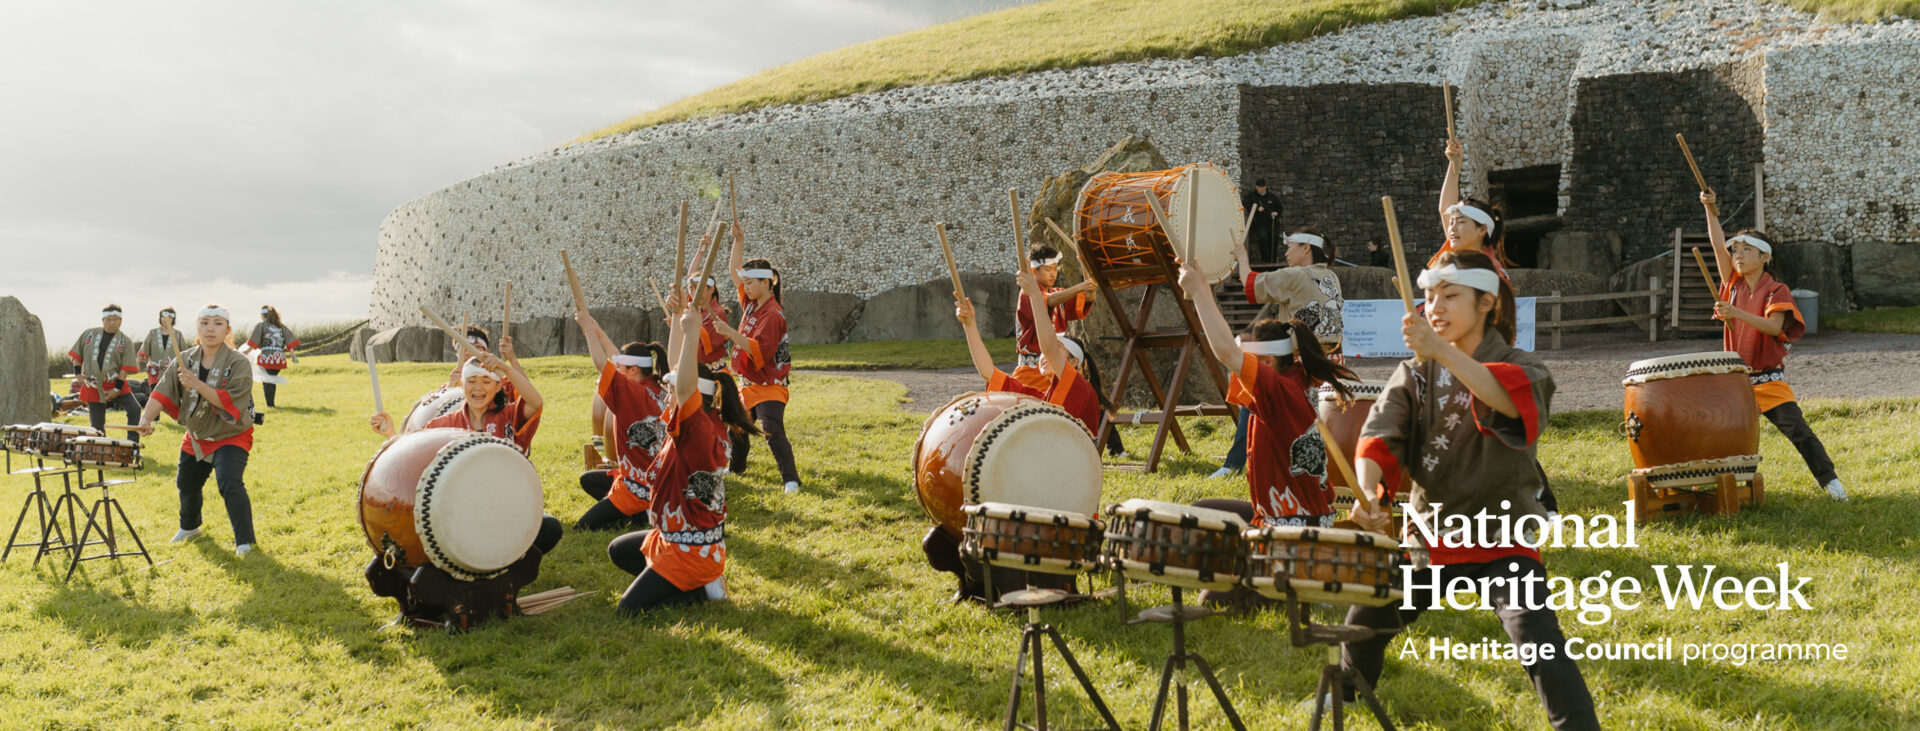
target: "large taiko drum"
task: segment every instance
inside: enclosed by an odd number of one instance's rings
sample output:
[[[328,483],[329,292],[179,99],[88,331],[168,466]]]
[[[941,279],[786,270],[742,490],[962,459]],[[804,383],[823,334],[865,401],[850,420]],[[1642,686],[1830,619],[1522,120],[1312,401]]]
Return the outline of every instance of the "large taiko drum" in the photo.
[[[382,445],[364,471],[360,491],[360,518],[369,546],[393,567],[414,567],[429,562],[458,578],[473,580],[492,577],[524,555],[533,543],[543,517],[541,485],[535,468],[511,441],[461,429],[433,428],[395,436]]]
[[[1759,463],[1758,444],[1759,413],[1745,364],[1735,352],[1722,351],[1694,353],[1638,361],[1630,364],[1624,384],[1624,418],[1620,430],[1628,439],[1636,475],[1645,476],[1654,487],[1675,487],[1714,483],[1721,474],[1732,473],[1738,481],[1751,481]]]
[[[439,417],[459,410],[464,402],[464,394],[461,388],[442,387],[421,397],[414,405],[403,422],[401,433],[407,433],[422,430],[428,422]]]
[[[914,483],[918,500],[929,517],[954,539],[963,538],[966,504],[1002,503],[1090,516],[1098,511],[1102,473],[1100,456],[1087,429],[1061,407],[1026,396],[1002,391],[963,394],[929,416],[913,449]]]
[[[1233,251],[1245,237],[1246,225],[1237,188],[1224,173],[1205,163],[1169,170],[1127,174],[1108,172],[1093,176],[1078,195],[1074,233],[1087,257],[1103,271],[1108,281],[1117,288],[1160,281],[1155,257],[1164,256],[1169,262],[1182,258],[1188,250],[1186,236],[1189,201],[1198,194],[1194,215],[1195,258],[1211,283],[1230,275],[1235,266]],[[1155,198],[1168,218],[1164,227],[1157,221],[1146,199]],[[1185,174],[1190,169],[1195,173],[1190,180]]]
[[[1249,548],[1250,586],[1266,597],[1284,599],[1289,585],[1301,601],[1377,606],[1388,604],[1402,596],[1401,549],[1398,541],[1388,536],[1367,531],[1317,527],[1272,525],[1244,532]]]

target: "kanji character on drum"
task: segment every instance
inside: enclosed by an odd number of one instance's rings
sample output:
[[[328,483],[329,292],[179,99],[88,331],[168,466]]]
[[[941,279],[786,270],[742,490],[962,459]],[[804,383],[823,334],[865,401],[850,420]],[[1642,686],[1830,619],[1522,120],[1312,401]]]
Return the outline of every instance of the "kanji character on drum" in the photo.
[[[1537,496],[1541,479],[1535,464],[1537,442],[1547,418],[1555,383],[1540,357],[1512,346],[1515,323],[1504,316],[1513,294],[1485,252],[1451,251],[1418,276],[1427,301],[1424,317],[1410,312],[1403,320],[1403,337],[1417,357],[1400,363],[1366,420],[1354,462],[1359,485],[1397,485],[1402,471],[1413,479],[1408,518],[1439,526],[1448,517],[1547,515]],[[1565,655],[1565,639],[1554,611],[1509,604],[1511,581],[1544,582],[1547,574],[1538,551],[1522,545],[1514,534],[1471,537],[1464,545],[1429,545],[1431,563],[1439,569],[1438,582],[1421,581],[1402,604],[1351,608],[1347,623],[1382,629],[1412,624],[1435,600],[1433,585],[1447,586],[1459,578],[1494,581],[1487,597],[1513,642],[1554,648],[1551,656],[1524,666],[1555,728],[1599,728],[1591,697],[1577,666]],[[1343,661],[1377,687],[1387,648],[1397,635],[1387,632],[1367,640],[1344,645]],[[1391,534],[1388,508],[1395,496],[1383,486],[1374,511],[1357,508],[1352,518],[1368,530]],[[1509,522],[1481,521],[1480,526],[1500,526]]]
[[[1238,265],[1236,276],[1244,276],[1245,292],[1250,304],[1273,304],[1279,321],[1298,320],[1312,332],[1322,353],[1336,364],[1344,362],[1341,353],[1344,328],[1342,314],[1344,303],[1338,278],[1328,266],[1335,256],[1335,248],[1313,226],[1303,226],[1286,237],[1285,268],[1263,273],[1253,270],[1245,246],[1238,247],[1235,252]],[[1247,423],[1250,411],[1242,406],[1237,417],[1234,440],[1222,467],[1210,476],[1219,479],[1245,468],[1247,460]],[[1239,362],[1225,364],[1230,370],[1239,367]]]
[[[1055,334],[1064,336],[1070,323],[1088,317],[1092,310],[1091,291],[1096,284],[1090,278],[1068,288],[1056,287],[1063,257],[1062,253],[1047,244],[1033,244],[1028,252],[1031,268],[1040,286],[1046,293],[1046,309]],[[1035,390],[1045,390],[1051,380],[1039,367],[1040,352],[1035,328],[1034,305],[1027,296],[1020,296],[1016,305],[1016,367],[1011,375],[1017,381]],[[1124,457],[1126,453],[1117,429],[1109,432],[1104,448],[1114,457]]]
[[[590,354],[600,373],[596,394],[606,406],[617,442],[609,446],[616,461],[613,469],[585,471],[580,477],[581,490],[597,501],[578,521],[574,528],[593,530],[646,524],[646,512],[651,500],[650,486],[641,480],[666,442],[666,427],[662,419],[669,399],[660,377],[667,370],[668,360],[665,348],[657,343],[631,342],[615,351],[612,340],[587,310],[578,308],[573,315],[583,330]]]
[[[179,529],[171,541],[177,544],[201,535],[203,488],[210,475],[215,478],[234,533],[237,555],[251,553],[255,540],[250,499],[245,487],[245,473],[253,443],[252,362],[227,345],[232,332],[230,313],[219,305],[209,305],[195,313],[195,346],[180,352],[180,362],[166,370],[153,391],[138,423],[140,434],[151,435],[157,414],[163,411],[185,429],[176,478],[180,504]]]
[[[1086,354],[1084,344],[1074,338],[1057,335],[1050,320],[1039,320],[1034,327],[1040,358],[1040,369],[1045,379],[1042,389],[1030,387],[997,368],[979,332],[972,303],[956,292],[956,316],[965,331],[971,358],[976,370],[986,382],[987,390],[1019,393],[1042,399],[1060,406],[1081,422],[1097,437],[1100,419],[1106,405],[1099,386],[1097,368]],[[1015,274],[1025,299],[1041,303],[1046,296],[1033,272],[1023,271]]]
[[[146,371],[149,391],[157,385],[163,374],[162,370],[165,364],[172,359],[173,348],[178,344],[185,344],[184,336],[175,326],[177,316],[174,308],[168,307],[161,310],[158,315],[158,327],[151,329],[142,342],[137,353],[138,366]]]
[[[123,320],[121,307],[109,303],[101,312],[102,326],[83,331],[68,353],[79,381],[79,399],[88,406],[90,424],[97,432],[104,429],[108,409],[117,408],[125,410],[128,425],[137,423],[142,408],[132,393],[125,376],[138,371],[136,345],[120,329]]]
[[[301,342],[291,329],[285,327],[276,309],[270,306],[263,306],[260,311],[261,321],[254,326],[245,345],[247,349],[255,351],[254,362],[267,374],[262,380],[262,391],[266,407],[275,407],[276,385],[286,381],[278,374],[289,365],[292,352]]]
[[[1334,524],[1333,492],[1325,479],[1329,467],[1327,452],[1314,425],[1318,413],[1307,397],[1307,390],[1325,381],[1346,397],[1350,395],[1340,380],[1358,380],[1350,370],[1326,358],[1314,329],[1298,317],[1288,320],[1268,318],[1250,324],[1244,337],[1234,337],[1197,262],[1183,263],[1179,283],[1191,298],[1213,355],[1232,372],[1227,400],[1250,411],[1247,479],[1252,500],[1206,499],[1195,505],[1238,514],[1252,526],[1301,525],[1330,527]]]
[[[514,442],[523,454],[529,453],[532,439],[537,431],[544,405],[542,396],[513,358],[512,338],[502,338],[501,351],[506,359],[488,352],[469,358],[462,365],[463,408],[428,421],[423,428],[455,428],[484,433]],[[556,516],[545,514],[535,544],[545,554],[551,554],[565,531]],[[384,436],[391,437],[397,434],[392,418],[386,411],[371,416],[369,426]],[[505,386],[510,382],[519,395],[509,400]]]
[[[1723,334],[1724,349],[1737,353],[1751,370],[1750,378],[1760,412],[1794,445],[1817,481],[1834,500],[1846,501],[1848,497],[1822,442],[1808,424],[1784,375],[1784,360],[1789,344],[1803,336],[1807,327],[1788,286],[1773,278],[1772,255],[1774,244],[1764,233],[1746,229],[1727,239],[1719,222],[1715,194],[1703,191],[1700,198],[1707,211],[1708,231],[1714,250],[1717,273],[1722,284],[1713,316],[1726,322]]]
[[[728,265],[742,310],[739,327],[732,327],[724,316],[711,319],[714,327],[731,347],[731,372],[739,377],[741,402],[758,423],[778,466],[787,493],[797,493],[801,487],[792,449],[784,428],[784,413],[789,399],[788,380],[791,369],[787,324],[782,304],[780,274],[766,258],[744,259],[744,238],[736,222]],[[729,469],[736,474],[745,472],[751,441],[747,433],[733,434]]]
[[[677,298],[670,303],[669,357],[675,366],[666,379],[669,401],[665,422],[668,440],[641,480],[653,488],[648,513],[653,529],[624,534],[610,543],[607,551],[613,563],[636,577],[619,599],[620,612],[630,614],[657,607],[723,598],[727,550],[724,540],[727,506],[723,479],[728,470],[729,429],[757,433],[730,375],[699,366],[696,335],[704,318],[703,307],[690,307]]]

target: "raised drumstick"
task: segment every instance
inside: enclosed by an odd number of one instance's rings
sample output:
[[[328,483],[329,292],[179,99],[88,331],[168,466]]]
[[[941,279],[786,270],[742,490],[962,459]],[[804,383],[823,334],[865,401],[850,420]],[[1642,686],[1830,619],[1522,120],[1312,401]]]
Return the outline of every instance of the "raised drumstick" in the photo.
[[[1710,191],[1708,187],[1693,155],[1682,134],[1676,133],[1675,137],[1681,149],[1701,191],[1705,192]]]
[[[455,333],[449,325],[425,306],[421,306],[420,311],[428,317],[433,323],[453,340],[461,354],[465,357],[478,357],[480,353],[477,348],[460,335]]]
[[[1029,265],[1021,219],[1017,189],[1009,187],[1008,192],[1012,227],[1018,271],[1029,271]]]
[[[1719,287],[1715,285],[1714,279],[1705,265],[1703,257],[1698,247],[1693,247],[1691,251],[1701,274],[1708,285],[1714,300],[1717,303],[1721,301]]]
[[[576,309],[584,311],[587,307],[583,291],[576,273],[571,264],[566,250],[562,249],[560,252],[565,273]]]
[[[1443,80],[1443,97],[1447,135],[1450,140],[1457,139],[1454,114],[1452,89],[1448,81]]]
[[[1414,311],[1414,303],[1410,288],[1411,278],[1407,266],[1405,254],[1397,221],[1397,217],[1391,196],[1382,196],[1382,202],[1397,276],[1394,282],[1402,298],[1406,311],[1410,313]]]
[[[725,234],[728,224],[722,221],[718,226],[712,245],[708,247],[702,273],[695,287],[696,301],[705,301],[707,296],[708,284],[712,277],[712,270],[719,248],[719,241]]]
[[[368,367],[372,393],[375,404],[375,413],[385,413],[380,384],[378,378],[376,357],[373,352],[365,346],[363,337],[362,349]]]
[[[672,282],[670,283],[671,289],[677,299],[682,296],[682,280],[685,275],[686,267],[686,245],[688,226],[688,215],[689,209],[687,201],[682,201],[679,207],[679,221],[677,250]]]
[[[946,230],[946,224],[942,222],[936,222],[935,229],[941,245],[944,257],[955,291],[962,300],[966,299],[965,292],[950,245]]]
[[[510,337],[509,331],[510,329],[512,306],[512,284],[510,281],[506,283],[505,289],[503,315],[503,320],[501,330],[501,335],[502,341]]]
[[[1083,276],[1088,279],[1092,279],[1092,270],[1087,261],[1077,242],[1056,223],[1051,218],[1043,219],[1050,230],[1066,244],[1067,248],[1075,253],[1076,259],[1081,267]]]

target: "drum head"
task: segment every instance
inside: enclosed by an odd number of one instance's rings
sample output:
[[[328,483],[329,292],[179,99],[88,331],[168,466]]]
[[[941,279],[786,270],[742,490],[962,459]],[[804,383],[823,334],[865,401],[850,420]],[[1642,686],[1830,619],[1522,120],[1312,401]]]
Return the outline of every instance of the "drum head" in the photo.
[[[1194,225],[1195,255],[1209,282],[1217,283],[1231,274],[1236,264],[1232,251],[1244,240],[1246,229],[1244,216],[1236,186],[1220,171],[1208,165],[1198,165],[1190,180],[1184,180],[1177,184],[1166,206],[1168,239],[1173,247],[1175,256],[1184,259],[1188,251],[1186,236],[1189,201],[1197,192],[1199,196]]]
[[[1345,385],[1354,401],[1376,401],[1387,386],[1387,381],[1366,380],[1362,381],[1352,381],[1343,379],[1341,383]],[[1317,388],[1317,397],[1319,401],[1328,402],[1338,401],[1340,397],[1338,393],[1331,384],[1323,384]]]
[[[1063,409],[1050,403],[1031,401],[1007,409],[984,428],[968,453],[962,480],[968,503],[996,502],[1089,515],[1098,510],[1102,475],[1100,456],[1086,428]]]
[[[1748,367],[1738,354],[1730,351],[1715,351],[1683,354],[1637,361],[1630,364],[1623,385],[1629,385],[1648,381],[1707,374],[1730,373],[1748,373]]]
[[[435,418],[454,412],[460,407],[464,400],[464,393],[459,389],[443,387],[420,398],[404,420],[401,433],[418,431]]]
[[[451,443],[437,453],[420,478],[416,491],[419,500],[414,515],[415,527],[428,559],[442,568],[484,574],[504,569],[526,553],[537,533],[542,519],[543,497],[539,477],[532,463],[509,440],[474,433]]]
[[[1184,516],[1194,516],[1203,527],[1234,526],[1237,532],[1247,530],[1246,522],[1237,514],[1219,510],[1175,503],[1149,500],[1136,498],[1125,501],[1111,509],[1115,515],[1133,515],[1144,509],[1149,512],[1149,519],[1166,523],[1179,523]]]

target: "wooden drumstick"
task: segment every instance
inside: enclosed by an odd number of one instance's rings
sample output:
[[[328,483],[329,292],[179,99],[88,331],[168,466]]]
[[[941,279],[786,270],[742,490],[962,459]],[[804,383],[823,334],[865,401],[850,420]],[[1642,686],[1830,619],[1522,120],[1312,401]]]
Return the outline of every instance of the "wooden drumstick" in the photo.
[[[1337,465],[1341,475],[1352,489],[1357,503],[1365,508],[1366,512],[1373,512],[1376,508],[1368,489],[1362,488],[1354,473],[1352,465],[1338,444],[1331,430],[1323,420],[1315,419],[1315,426],[1322,437],[1328,457]]]
[[[944,222],[937,222],[934,226],[943,251],[944,257],[955,291],[962,300],[966,299],[964,288],[950,245]]]
[[[1394,206],[1391,196],[1382,196],[1382,202],[1397,276],[1395,282],[1407,312],[1414,312],[1414,302],[1409,285],[1412,279],[1409,273]]]
[[[1457,139],[1455,123],[1452,90],[1450,82],[1443,80],[1443,98],[1448,139],[1452,140]]]
[[[1694,157],[1682,134],[1676,133],[1675,137],[1681,149],[1701,191],[1706,192],[1710,190],[1707,185]]]
[[[728,225],[723,222],[718,225],[717,234],[714,238],[713,243],[708,249],[701,275],[695,287],[696,301],[704,301],[708,296],[709,282],[712,278],[712,271],[719,248],[719,238],[724,235]]]
[[[363,340],[362,348],[369,372],[372,393],[376,408],[375,413],[385,413],[380,383],[378,378],[376,357],[371,349],[366,348]]]
[[[480,354],[477,348],[460,335],[454,332],[448,324],[425,306],[420,306],[420,311],[424,314],[440,329],[452,339],[463,356],[477,358]]]
[[[685,275],[686,267],[686,246],[689,208],[687,201],[682,201],[678,212],[679,216],[678,239],[676,258],[673,274],[673,280],[670,284],[671,290],[676,298],[680,298],[682,291],[682,281]]]
[[[1720,288],[1715,284],[1714,279],[1705,265],[1703,257],[1698,247],[1693,247],[1691,251],[1701,274],[1708,285],[1713,298],[1716,303],[1722,301],[1720,297]]]
[[[1086,258],[1075,240],[1051,219],[1043,219],[1048,227],[1066,244],[1067,248],[1075,253],[1077,261],[1081,267],[1083,276],[1091,280],[1091,269]]]
[[[1027,251],[1022,228],[1017,189],[1009,187],[1008,192],[1012,227],[1018,271],[1030,271]]]
[[[503,311],[503,320],[501,330],[501,339],[504,340],[510,337],[509,331],[510,329],[512,306],[512,284],[509,280],[505,286],[504,304]]]
[[[662,296],[661,291],[658,287],[653,277],[649,276],[648,281],[654,295],[664,313],[670,313],[668,306],[668,301]]]
[[[739,216],[736,191],[733,173],[729,170],[728,175],[728,189],[727,198],[730,211],[730,218],[737,235],[740,231],[739,224]]]
[[[566,250],[562,249],[560,253],[565,273],[576,309],[584,312],[587,307],[583,291],[576,273],[572,266]]]
[[[1187,260],[1194,260],[1197,251],[1195,239],[1196,235],[1197,204],[1199,196],[1199,190],[1196,177],[1197,167],[1191,165],[1185,173],[1188,195],[1184,225],[1185,243],[1185,256]]]

